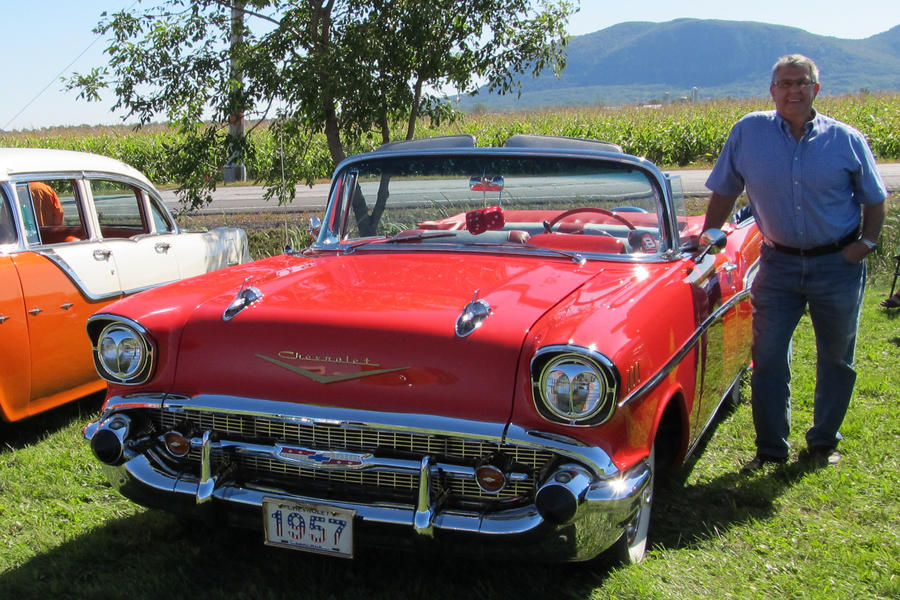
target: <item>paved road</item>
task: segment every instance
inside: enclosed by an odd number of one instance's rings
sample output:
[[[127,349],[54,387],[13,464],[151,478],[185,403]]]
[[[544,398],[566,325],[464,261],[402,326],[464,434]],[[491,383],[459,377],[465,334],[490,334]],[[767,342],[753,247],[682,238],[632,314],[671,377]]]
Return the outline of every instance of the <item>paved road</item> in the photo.
[[[263,188],[259,186],[234,186],[219,188],[214,194],[213,203],[199,211],[203,213],[244,212],[292,212],[313,208],[324,208],[329,184],[318,184],[310,188],[306,186],[297,186],[294,203],[279,207],[275,201],[267,202],[263,200]],[[685,194],[693,196],[705,196],[709,193],[704,184],[710,171],[704,169],[672,170],[681,176]],[[888,188],[892,192],[900,191],[900,163],[886,163],[878,166]],[[173,211],[177,211],[182,207],[177,203],[174,191],[163,191],[162,198]]]

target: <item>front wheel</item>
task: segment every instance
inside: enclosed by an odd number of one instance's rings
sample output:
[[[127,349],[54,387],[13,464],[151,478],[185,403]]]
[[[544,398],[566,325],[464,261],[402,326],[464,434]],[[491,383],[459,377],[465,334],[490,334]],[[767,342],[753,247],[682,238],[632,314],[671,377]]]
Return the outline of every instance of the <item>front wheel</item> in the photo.
[[[650,522],[655,480],[655,444],[651,449],[650,453],[646,460],[648,464],[650,475],[649,480],[640,497],[640,503],[636,513],[626,525],[622,535],[607,552],[609,558],[613,564],[619,565],[636,564],[641,562],[645,557],[647,546],[647,540]]]

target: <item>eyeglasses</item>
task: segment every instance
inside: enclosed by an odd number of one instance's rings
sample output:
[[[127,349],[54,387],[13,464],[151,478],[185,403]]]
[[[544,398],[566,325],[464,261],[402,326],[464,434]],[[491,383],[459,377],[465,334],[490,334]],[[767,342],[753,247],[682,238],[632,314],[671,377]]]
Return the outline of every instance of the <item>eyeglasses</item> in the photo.
[[[788,79],[781,79],[773,83],[774,86],[780,89],[784,90],[788,90],[796,86],[802,88],[807,87],[813,84],[812,80],[805,78],[796,80]]]

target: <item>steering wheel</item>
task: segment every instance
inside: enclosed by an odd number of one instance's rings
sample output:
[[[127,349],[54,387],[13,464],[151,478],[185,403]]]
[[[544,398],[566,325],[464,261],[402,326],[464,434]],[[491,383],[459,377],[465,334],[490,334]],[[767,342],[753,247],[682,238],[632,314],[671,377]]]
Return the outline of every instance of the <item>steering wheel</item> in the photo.
[[[621,216],[605,209],[593,207],[583,207],[579,208],[571,209],[560,214],[547,224],[546,227],[548,231],[552,230],[553,226],[572,215],[584,212],[587,213],[602,214],[622,223],[630,230],[634,230],[636,228],[630,222]]]

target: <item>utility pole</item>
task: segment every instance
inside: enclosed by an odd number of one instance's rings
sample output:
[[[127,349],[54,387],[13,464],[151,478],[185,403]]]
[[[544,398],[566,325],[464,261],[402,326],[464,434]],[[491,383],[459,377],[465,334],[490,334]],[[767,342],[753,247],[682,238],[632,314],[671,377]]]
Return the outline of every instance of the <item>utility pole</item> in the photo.
[[[240,46],[243,41],[243,26],[245,1],[241,0],[236,0],[232,6],[231,13],[231,77],[238,89],[243,85],[242,77],[234,49]],[[229,183],[239,181],[246,181],[246,168],[242,161],[240,147],[235,143],[224,169],[224,182]],[[228,116],[230,139],[243,141],[244,133],[244,112],[240,110]]]

